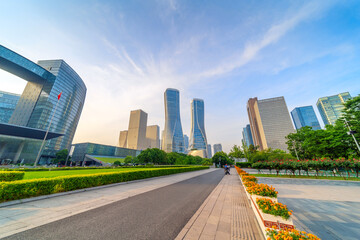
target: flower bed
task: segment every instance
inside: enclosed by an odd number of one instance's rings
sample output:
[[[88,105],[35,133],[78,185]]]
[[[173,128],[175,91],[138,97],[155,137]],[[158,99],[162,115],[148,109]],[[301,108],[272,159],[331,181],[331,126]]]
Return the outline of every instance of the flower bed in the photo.
[[[274,190],[276,189],[275,188],[266,184],[256,184],[245,188],[249,194],[254,194],[256,195],[270,197],[277,198],[277,196],[278,192]]]
[[[256,198],[256,202],[259,207],[262,211],[264,213],[282,217],[284,220],[288,220],[292,214],[292,211],[289,211],[286,205],[285,205],[281,203],[272,201],[271,199],[265,198]]]
[[[255,176],[247,175],[242,175],[241,178],[243,182],[253,182],[257,183],[257,178]]]
[[[290,240],[288,239],[297,240],[319,240],[321,239],[311,233],[307,233],[304,231],[300,231],[295,229],[291,229],[277,230],[275,226],[272,228],[268,228],[266,231],[267,236],[268,236],[267,240]]]

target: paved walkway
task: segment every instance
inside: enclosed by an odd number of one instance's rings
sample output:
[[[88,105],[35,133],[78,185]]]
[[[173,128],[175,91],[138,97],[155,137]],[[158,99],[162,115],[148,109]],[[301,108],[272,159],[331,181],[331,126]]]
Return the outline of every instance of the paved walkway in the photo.
[[[219,184],[213,191],[179,234],[176,239],[178,240],[183,239],[217,239],[222,240],[233,239],[237,240],[244,239],[254,240],[263,239],[259,228],[256,221],[255,216],[250,206],[244,190],[241,186],[241,183],[238,176],[234,170],[232,170],[233,174],[229,176],[225,176]]]
[[[0,207],[0,238],[1,238],[58,220],[93,209],[143,193],[179,182],[198,176],[214,171],[216,169],[211,169],[192,172],[184,173],[155,178],[144,181],[137,181],[124,184],[97,189],[83,192],[79,192],[47,199],[38,200],[5,207]]]

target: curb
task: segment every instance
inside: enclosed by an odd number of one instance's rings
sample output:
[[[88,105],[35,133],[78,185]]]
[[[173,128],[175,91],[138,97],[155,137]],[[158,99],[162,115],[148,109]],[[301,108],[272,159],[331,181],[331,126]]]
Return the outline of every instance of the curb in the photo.
[[[74,194],[77,193],[95,190],[105,188],[121,185],[146,181],[150,180],[155,179],[163,178],[176,175],[184,174],[194,172],[198,172],[196,171],[192,171],[188,172],[178,173],[167,175],[161,176],[142,179],[124,182],[116,183],[105,185],[88,188],[81,189],[70,191],[41,196],[16,200],[0,203],[0,209],[4,207],[15,205],[23,203],[26,203],[40,200],[53,198],[61,196]],[[201,169],[197,171],[205,170],[209,170],[207,169]]]

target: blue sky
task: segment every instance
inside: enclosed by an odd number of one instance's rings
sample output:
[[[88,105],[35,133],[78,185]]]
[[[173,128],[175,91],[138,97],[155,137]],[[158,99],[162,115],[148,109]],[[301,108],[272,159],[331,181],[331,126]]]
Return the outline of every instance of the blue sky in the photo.
[[[202,98],[205,102],[205,123],[209,144],[222,143],[225,151],[229,151],[233,144],[240,144],[242,128],[248,123],[246,104],[249,97],[267,98],[284,96],[290,112],[294,107],[316,104],[317,98],[347,91],[354,96],[360,94],[360,1],[182,1],[173,0],[137,1],[92,1],[88,0],[74,1],[14,1],[0,1],[0,43],[34,61],[46,59],[63,59],[77,71],[87,85],[88,91],[85,105],[73,143],[86,141],[116,145],[119,131],[127,128],[130,110],[141,109],[148,113],[148,124],[159,124],[162,130],[164,123],[163,93],[167,87],[180,89],[181,118],[184,134],[190,134],[190,102],[192,98]],[[21,93],[25,85],[24,81],[0,70],[0,90]]]

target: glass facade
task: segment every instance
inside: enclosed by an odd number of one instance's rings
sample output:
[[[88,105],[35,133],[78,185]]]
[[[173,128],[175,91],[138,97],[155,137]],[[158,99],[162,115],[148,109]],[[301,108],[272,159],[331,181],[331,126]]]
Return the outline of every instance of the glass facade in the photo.
[[[243,129],[243,133],[242,131],[243,136],[243,140],[246,146],[254,145],[254,144],[251,132],[250,124],[249,124],[244,128]]]
[[[50,60],[40,61],[36,64],[14,52],[0,45],[0,68],[20,77],[28,82],[8,122],[9,124],[23,126],[38,129],[47,130],[53,115],[55,112],[49,131],[63,134],[63,136],[49,140],[46,143],[41,156],[40,163],[44,163],[53,158],[58,150],[70,148],[75,132],[82,110],[86,94],[86,87],[84,83],[77,73],[63,60]],[[33,152],[32,157],[27,157],[29,161],[34,162],[39,148],[36,144],[31,147],[33,141],[29,139],[29,145]],[[9,141],[6,148],[20,148],[20,146],[15,146]],[[58,95],[62,92],[60,100],[58,102]]]
[[[291,115],[296,129],[299,129],[303,127],[308,126],[312,127],[313,130],[317,130],[321,129],[319,122],[314,111],[313,106],[305,106],[303,107],[298,107],[291,111]]]
[[[212,151],[211,146],[209,143],[207,146],[207,153],[208,157],[207,155],[208,158],[212,158]]]
[[[185,152],[183,152],[187,154],[189,150],[189,137],[188,136],[184,134],[184,142]]]
[[[351,96],[348,91],[344,93],[341,93],[336,95],[319,98],[317,102],[317,107],[323,120],[325,125],[331,124],[335,124],[336,120],[341,117],[344,106],[343,104],[349,99],[351,99]]]
[[[164,95],[165,109],[165,125],[163,133],[162,145],[162,149],[166,152],[173,152],[184,153],[185,151],[184,143],[184,139],[181,122],[180,117],[179,91],[175,89],[170,89],[170,88],[165,91]]]
[[[97,144],[93,143],[81,143],[77,144],[74,144],[74,150],[72,154],[72,161],[81,162],[84,160],[86,155],[97,156],[119,157],[122,157],[131,156],[135,157],[140,154],[141,151],[132,149],[118,147],[106,145]]]
[[[207,150],[207,140],[205,131],[204,116],[204,101],[200,99],[193,99],[191,103],[192,123],[191,123],[190,144],[190,149],[205,150]]]
[[[20,95],[19,94],[15,94],[2,91],[0,91],[0,122],[4,123],[8,123],[14,111],[18,101],[20,99]]]
[[[220,144],[214,144],[213,146],[214,150],[214,154],[218,153],[216,152],[221,152],[222,150],[222,145]]]

